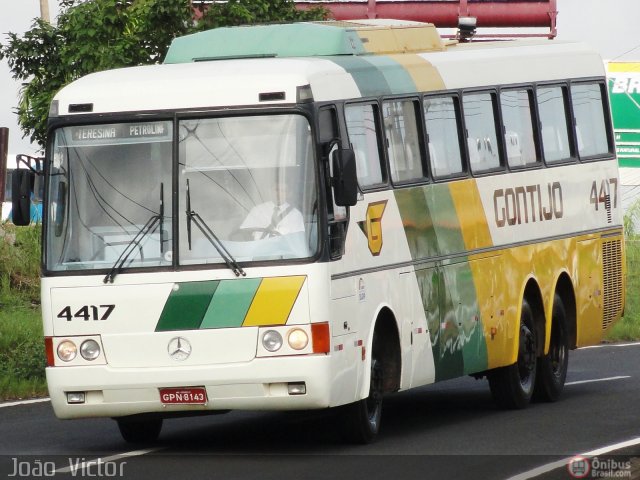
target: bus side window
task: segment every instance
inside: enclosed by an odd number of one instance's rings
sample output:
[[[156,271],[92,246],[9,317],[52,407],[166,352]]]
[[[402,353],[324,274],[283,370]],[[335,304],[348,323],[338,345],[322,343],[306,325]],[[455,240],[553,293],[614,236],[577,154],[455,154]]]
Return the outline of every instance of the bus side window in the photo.
[[[421,142],[416,114],[416,102],[411,100],[400,100],[398,101],[384,101],[382,108],[386,145],[390,166],[392,181],[397,182],[404,182],[421,179],[425,177],[420,146]]]
[[[544,154],[544,158],[547,163],[559,162],[568,160],[573,156],[571,152],[568,129],[568,119],[566,105],[566,88],[559,86],[546,86],[537,89],[537,97],[538,109],[540,117],[542,138],[542,145]]]
[[[464,172],[460,143],[459,126],[459,108],[457,98],[453,97],[425,97],[423,106],[426,126],[428,148],[430,163],[430,167],[434,177],[439,178],[458,175]]]
[[[471,93],[463,95],[463,106],[465,123],[467,131],[467,141],[469,152],[469,159],[472,172],[476,173],[495,169],[501,167],[500,156],[500,149],[498,141],[495,117],[495,95],[491,93]]]
[[[596,83],[571,84],[571,96],[574,116],[576,124],[576,133],[578,145],[578,152],[581,158],[605,155],[613,152],[608,140],[603,97],[603,85]]]
[[[539,164],[533,126],[532,107],[532,91],[528,89],[501,90],[500,99],[508,164],[512,168],[529,166]]]
[[[385,183],[386,179],[382,170],[378,139],[381,138],[376,119],[378,109],[372,104],[351,104],[345,106],[345,116],[348,136],[356,157],[358,182],[361,187],[365,188]]]

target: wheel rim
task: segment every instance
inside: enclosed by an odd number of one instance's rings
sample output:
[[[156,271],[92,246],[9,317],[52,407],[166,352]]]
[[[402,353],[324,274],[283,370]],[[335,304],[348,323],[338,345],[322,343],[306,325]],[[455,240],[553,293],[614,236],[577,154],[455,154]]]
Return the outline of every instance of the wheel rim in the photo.
[[[536,357],[535,338],[533,333],[523,321],[520,328],[520,346],[518,354],[518,369],[520,378],[520,382],[524,390],[528,390],[532,387],[535,374]]]
[[[553,337],[549,352],[549,357],[551,365],[552,374],[557,378],[562,377],[566,363],[567,354],[568,354],[564,339],[563,332],[560,328],[556,328],[554,332],[554,337]]]
[[[371,377],[369,395],[366,401],[367,413],[367,417],[373,431],[377,431],[380,418],[382,399],[382,370],[380,364],[376,359],[372,359],[371,372]]]

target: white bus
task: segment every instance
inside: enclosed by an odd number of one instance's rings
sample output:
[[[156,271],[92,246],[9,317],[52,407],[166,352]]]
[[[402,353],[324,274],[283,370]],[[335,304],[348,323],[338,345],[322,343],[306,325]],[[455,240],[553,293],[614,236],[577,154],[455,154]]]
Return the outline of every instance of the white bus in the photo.
[[[76,81],[58,92],[52,104],[45,170],[42,300],[49,393],[58,418],[113,417],[127,442],[151,441],[160,434],[163,418],[240,409],[283,410],[336,408],[347,436],[357,442],[370,442],[379,432],[383,395],[465,375],[484,376],[498,405],[522,409],[533,398],[554,402],[562,393],[570,348],[598,343],[609,327],[620,318],[624,305],[624,251],[617,169],[603,62],[582,44],[535,41],[444,43],[431,25],[374,20],[348,23],[296,24],[215,29],[174,40],[164,64],[100,72]]]

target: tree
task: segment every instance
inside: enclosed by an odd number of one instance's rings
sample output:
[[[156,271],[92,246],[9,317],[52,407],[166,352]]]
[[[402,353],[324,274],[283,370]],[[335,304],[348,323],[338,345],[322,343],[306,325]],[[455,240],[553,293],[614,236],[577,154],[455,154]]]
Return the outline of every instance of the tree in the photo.
[[[201,20],[195,28],[201,30],[226,26],[249,24],[319,20],[327,19],[328,11],[321,7],[315,7],[305,11],[298,10],[292,0],[268,0],[264,1],[242,0],[229,0],[225,2],[193,2],[203,13]]]
[[[8,41],[0,45],[0,59],[6,58],[14,78],[23,82],[17,109],[20,125],[24,135],[44,149],[46,138],[46,124],[51,101],[58,90],[79,77],[98,71],[122,67],[158,63],[162,61],[173,38],[208,28],[253,23],[321,19],[326,17],[326,10],[297,11],[292,0],[230,0],[223,4],[215,3],[204,6],[204,2],[195,2],[204,14],[196,22],[191,0],[60,0],[61,11],[55,26],[36,18],[31,29],[21,37],[14,33],[7,34]]]

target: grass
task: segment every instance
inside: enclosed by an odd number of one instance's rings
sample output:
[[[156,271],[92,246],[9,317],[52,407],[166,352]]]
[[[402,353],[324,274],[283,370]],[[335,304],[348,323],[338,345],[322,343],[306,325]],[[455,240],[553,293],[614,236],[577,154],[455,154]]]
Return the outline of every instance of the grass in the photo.
[[[0,399],[16,399],[46,395],[47,390],[44,376],[45,358],[39,294],[40,227],[25,227],[17,228],[11,225],[5,224],[0,227]]]
[[[634,293],[640,291],[640,237],[631,237],[626,239],[625,247],[626,251],[627,273],[626,278],[626,293],[625,314],[622,320],[607,332],[606,340],[611,342],[626,341],[631,341],[640,339],[640,297]]]
[[[47,393],[44,375],[45,359],[41,316],[39,306],[23,305],[3,305],[0,309],[0,399],[13,399],[40,396]]]

